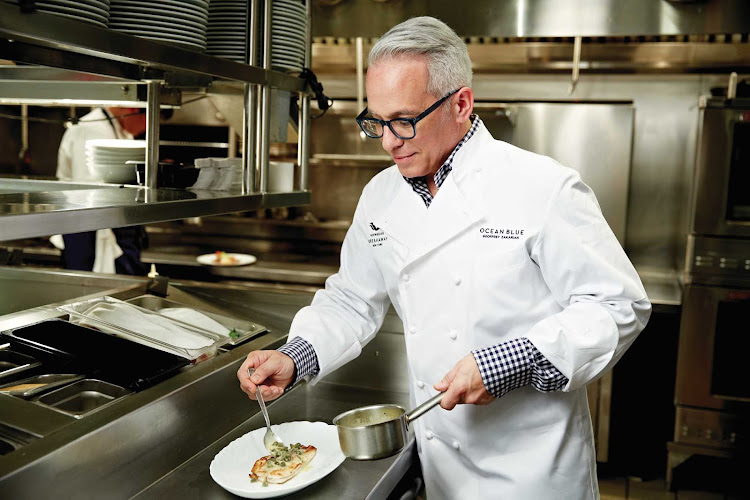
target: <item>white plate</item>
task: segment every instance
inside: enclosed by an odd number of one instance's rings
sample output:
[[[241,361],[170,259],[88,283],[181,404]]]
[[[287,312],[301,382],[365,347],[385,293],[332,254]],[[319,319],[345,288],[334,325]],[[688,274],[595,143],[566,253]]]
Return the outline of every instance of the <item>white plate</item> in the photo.
[[[67,14],[67,17],[77,18],[84,21],[91,21],[101,23],[107,23],[108,18],[93,12],[87,12],[79,9],[75,9],[62,6],[47,4],[37,4],[37,10],[44,12],[56,14]]]
[[[304,23],[289,19],[285,18],[274,18],[272,22],[272,29],[277,29],[280,27],[285,28],[294,32],[299,32],[297,31],[306,32],[306,26]]]
[[[140,24],[129,23],[125,22],[113,22],[110,19],[109,27],[114,30],[125,32],[139,33],[143,30],[149,31],[152,35],[169,37],[172,35],[177,35],[181,37],[194,37],[201,41],[205,41],[206,37],[205,31],[192,30],[185,27],[175,28],[173,27],[155,26],[145,22]]]
[[[335,426],[320,422],[297,421],[272,426],[274,431],[287,443],[298,443],[315,446],[317,450],[316,456],[304,470],[286,483],[263,486],[261,482],[251,482],[249,475],[256,460],[269,454],[263,444],[263,436],[266,431],[265,427],[257,429],[233,441],[216,455],[210,465],[209,470],[212,478],[224,489],[236,495],[246,498],[272,498],[290,494],[300,490],[320,480],[335,470],[346,459],[340,449],[337,430]]]
[[[200,23],[205,24],[208,18],[208,14],[203,15],[203,13],[189,10],[179,9],[177,7],[169,5],[153,4],[145,1],[141,4],[125,5],[118,5],[110,9],[110,16],[116,16],[120,14],[136,14],[140,12],[144,12],[149,14],[162,16],[169,16],[177,21],[178,20],[187,19],[195,23]]]
[[[107,149],[111,149],[116,151],[124,149],[141,149],[146,147],[146,140],[112,139],[91,139],[86,141],[86,146]]]
[[[188,13],[192,15],[207,18],[208,14],[208,7],[197,6],[193,5],[188,5],[182,0],[161,0],[157,3],[150,0],[123,0],[122,5],[133,7],[141,7],[145,6],[155,8],[175,10],[185,13]],[[121,4],[119,3],[114,6],[110,5],[110,12],[115,12]]]
[[[306,13],[304,8],[298,9],[294,8],[290,8],[289,6],[273,4],[272,12],[279,13],[288,14],[296,16],[300,16],[306,18]]]
[[[85,2],[66,0],[41,0],[36,2],[38,6],[44,4],[61,6],[81,11],[93,13],[106,17],[109,13],[109,8],[100,4],[94,4],[90,2]]]
[[[177,15],[171,12],[167,12],[157,15],[144,12],[120,12],[115,15],[110,16],[110,23],[115,22],[141,22],[150,26],[162,26],[174,28],[181,27],[191,28],[202,32],[206,30],[207,25],[207,21],[196,22]]]
[[[230,264],[219,264],[215,262],[215,253],[200,255],[196,259],[200,264],[221,267],[228,267],[248,265],[257,261],[256,257],[252,255],[235,253],[227,253],[227,255],[235,258],[239,262]]]

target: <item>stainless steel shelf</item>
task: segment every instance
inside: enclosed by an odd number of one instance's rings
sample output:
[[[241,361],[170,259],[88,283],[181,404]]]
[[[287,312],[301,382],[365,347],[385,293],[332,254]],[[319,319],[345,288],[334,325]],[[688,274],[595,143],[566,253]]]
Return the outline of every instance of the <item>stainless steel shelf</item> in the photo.
[[[192,217],[215,215],[267,208],[305,205],[310,203],[310,193],[306,191],[283,193],[257,193],[243,196],[237,187],[232,191],[192,191],[181,189],[149,189],[138,186],[127,186],[99,184],[74,184],[61,182],[28,180],[6,180],[0,182],[0,241],[78,232],[98,229],[168,221]]]
[[[146,105],[146,187],[9,180],[0,181],[0,241],[133,225],[269,208],[310,204],[310,194],[307,190],[307,124],[309,120],[309,96],[305,81],[285,73],[243,64],[175,46],[96,27],[80,21],[41,12],[22,13],[17,6],[0,2],[0,58],[45,67],[26,71],[20,68],[7,71],[6,89],[12,102],[40,102],[68,98],[137,102]],[[243,179],[246,195],[238,188],[234,191],[194,191],[157,188],[156,175],[159,142],[158,111],[160,105],[179,105],[181,88],[210,88],[215,92],[241,92],[244,98],[243,121],[244,144]],[[300,192],[266,193],[271,88],[300,93]],[[263,33],[270,33],[270,3],[264,4],[264,15],[260,15],[257,3],[251,1],[254,22],[251,30],[249,53],[256,54],[255,31],[260,20],[264,22]],[[270,67],[270,40],[265,37],[265,68]],[[81,82],[95,82],[96,89],[81,90]],[[145,97],[136,87],[146,85]],[[262,121],[255,112],[256,107],[262,111]],[[253,150],[256,143],[262,145],[259,151]],[[30,85],[18,84],[31,79]]]
[[[305,91],[305,82],[296,77],[280,72],[243,64],[194,51],[93,26],[86,23],[41,12],[21,13],[17,6],[0,2],[0,53],[6,59],[103,75],[137,81],[147,76],[156,78],[167,73],[176,73],[252,83],[297,92]]]

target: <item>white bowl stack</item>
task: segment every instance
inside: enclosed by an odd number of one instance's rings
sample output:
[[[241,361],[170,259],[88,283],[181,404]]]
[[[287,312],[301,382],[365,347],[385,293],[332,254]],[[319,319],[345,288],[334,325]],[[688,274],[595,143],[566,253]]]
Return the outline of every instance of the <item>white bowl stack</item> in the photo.
[[[136,170],[135,165],[126,163],[130,161],[137,161],[144,162],[146,153],[146,141],[142,140],[107,139],[94,139],[86,141],[86,162],[90,173],[99,180],[106,183],[131,183],[136,181]]]
[[[36,10],[42,12],[78,20],[103,28],[107,27],[109,16],[110,0],[37,0],[35,3]],[[4,0],[8,3],[18,5],[20,4],[18,0]]]
[[[203,52],[206,48],[207,42],[206,32],[208,20],[209,0],[111,0],[109,26],[113,30],[148,39],[177,45],[187,49]],[[83,0],[87,2],[93,0]]]
[[[207,38],[207,53],[216,56],[242,63],[245,63],[247,27],[246,21],[248,0],[211,0],[209,4]]]
[[[298,0],[275,0],[272,5],[272,48],[271,63],[273,68],[287,72],[301,72],[304,67],[308,25],[305,6]]]

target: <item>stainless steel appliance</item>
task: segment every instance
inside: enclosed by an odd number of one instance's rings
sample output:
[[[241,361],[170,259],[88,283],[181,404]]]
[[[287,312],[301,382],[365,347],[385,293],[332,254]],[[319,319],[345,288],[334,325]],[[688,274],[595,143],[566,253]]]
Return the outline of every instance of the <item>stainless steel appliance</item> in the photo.
[[[750,237],[750,144],[750,99],[728,99],[713,98],[704,100],[701,104],[701,114],[700,133],[697,157],[692,224],[692,233],[700,235]]]
[[[730,99],[709,99],[702,102],[694,193],[687,247],[685,274],[686,285],[682,307],[675,393],[676,410],[674,440],[668,444],[667,482],[673,483],[676,468],[695,456],[725,461],[725,470],[741,470],[746,462],[747,438],[750,427],[750,386],[747,382],[746,349],[739,347],[747,343],[747,321],[750,310],[750,176],[750,100]]]

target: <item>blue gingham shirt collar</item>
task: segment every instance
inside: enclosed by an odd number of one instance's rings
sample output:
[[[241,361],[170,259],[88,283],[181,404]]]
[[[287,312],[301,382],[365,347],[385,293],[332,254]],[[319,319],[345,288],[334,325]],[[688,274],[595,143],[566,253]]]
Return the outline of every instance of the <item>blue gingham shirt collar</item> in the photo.
[[[439,189],[452,170],[453,166],[453,161],[460,148],[470,140],[482,122],[478,115],[472,114],[470,118],[472,124],[470,129],[456,146],[443,164],[434,175],[434,182],[438,189]],[[432,194],[431,194],[425,177],[416,177],[412,178],[404,177],[404,179],[423,200],[428,208],[433,200]]]

